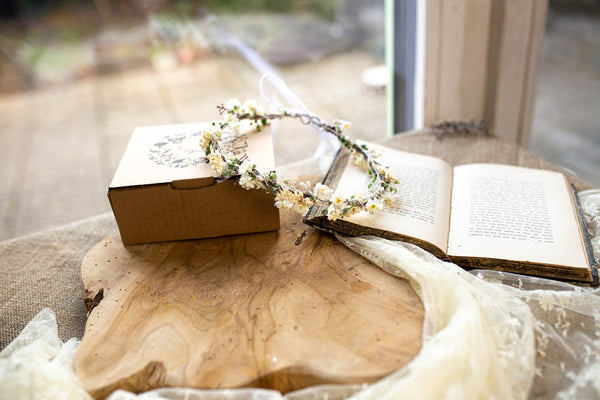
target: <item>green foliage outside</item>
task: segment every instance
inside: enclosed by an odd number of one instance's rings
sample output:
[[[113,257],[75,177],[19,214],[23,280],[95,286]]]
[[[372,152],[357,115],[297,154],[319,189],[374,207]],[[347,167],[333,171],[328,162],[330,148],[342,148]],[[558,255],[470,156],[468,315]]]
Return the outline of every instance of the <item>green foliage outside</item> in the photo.
[[[284,12],[288,13],[305,12],[309,12],[318,15],[324,19],[330,20],[334,19],[339,0],[330,0],[326,1],[312,0],[206,0],[201,2],[192,0],[176,0],[171,4],[183,15],[193,15],[200,6],[212,12],[219,13],[240,13],[263,12]]]

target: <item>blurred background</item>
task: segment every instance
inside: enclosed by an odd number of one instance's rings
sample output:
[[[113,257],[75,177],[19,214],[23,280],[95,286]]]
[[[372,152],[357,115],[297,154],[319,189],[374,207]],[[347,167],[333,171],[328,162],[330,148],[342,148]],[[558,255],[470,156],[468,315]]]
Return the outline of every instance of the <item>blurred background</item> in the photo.
[[[258,84],[263,72],[275,72],[286,82],[297,100],[326,120],[345,119],[354,123],[350,135],[372,141],[386,135],[385,15],[385,0],[228,0],[3,0],[0,4],[0,173],[4,188],[0,193],[0,241],[110,211],[106,191],[134,127],[219,119],[216,106],[233,97],[262,99]],[[600,181],[600,2],[595,0],[550,0],[542,54],[530,150],[598,187]],[[312,155],[321,140],[317,134],[293,123],[282,127],[274,143],[277,164],[289,163]],[[280,98],[283,102],[294,102],[294,97]]]

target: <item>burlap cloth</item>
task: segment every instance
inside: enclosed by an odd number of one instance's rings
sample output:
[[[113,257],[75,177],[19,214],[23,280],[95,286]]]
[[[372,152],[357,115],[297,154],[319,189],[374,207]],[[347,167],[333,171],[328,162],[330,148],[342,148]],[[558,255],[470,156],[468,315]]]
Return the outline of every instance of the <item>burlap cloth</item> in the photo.
[[[0,291],[0,347],[3,348],[11,342],[34,316],[45,307],[51,308],[57,315],[59,336],[64,341],[72,337],[82,338],[86,319],[86,308],[84,304],[80,268],[82,259],[95,244],[105,237],[117,232],[117,227],[111,212],[57,228],[10,240],[0,243],[0,262],[2,271]]]
[[[0,243],[0,348],[4,348],[16,337],[30,320],[44,307],[48,307],[56,312],[59,336],[64,341],[73,337],[82,338],[86,319],[80,268],[82,259],[92,247],[104,238],[119,231],[111,213],[107,213],[57,228],[6,241]],[[495,138],[474,134],[448,133],[438,139],[429,131],[420,131],[397,136],[381,141],[386,145],[407,151],[438,156],[454,165],[477,162],[490,162],[558,170],[557,167],[514,145]],[[302,162],[288,165],[280,169],[280,176],[298,176],[298,173],[314,174],[317,169],[317,161],[306,160]],[[592,189],[590,185],[572,176],[566,175],[577,190]]]

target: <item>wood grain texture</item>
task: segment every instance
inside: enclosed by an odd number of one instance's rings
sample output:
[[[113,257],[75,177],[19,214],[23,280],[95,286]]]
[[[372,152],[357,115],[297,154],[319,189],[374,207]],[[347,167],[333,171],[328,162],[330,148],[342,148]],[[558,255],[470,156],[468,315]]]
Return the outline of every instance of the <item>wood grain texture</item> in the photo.
[[[221,238],[123,247],[118,235],[107,238],[94,247],[83,260],[82,273],[88,303],[91,308],[84,336],[75,358],[75,369],[85,388],[96,398],[104,398],[117,388],[138,392],[165,386],[182,386],[204,388],[255,386],[273,388],[284,392],[322,383],[353,383],[377,380],[409,362],[420,349],[424,311],[421,302],[407,282],[393,277],[340,244],[336,239],[302,224],[300,216],[292,212],[282,212],[282,229],[278,232],[243,235]]]

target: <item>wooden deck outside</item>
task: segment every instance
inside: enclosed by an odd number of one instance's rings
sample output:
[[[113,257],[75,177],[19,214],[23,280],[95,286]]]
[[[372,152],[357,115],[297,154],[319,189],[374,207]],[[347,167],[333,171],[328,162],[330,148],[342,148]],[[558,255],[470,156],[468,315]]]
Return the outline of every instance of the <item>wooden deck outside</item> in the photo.
[[[16,237],[47,227],[63,224],[111,210],[105,193],[134,127],[220,119],[216,106],[232,97],[261,99],[258,84],[260,76],[241,58],[211,56],[193,65],[162,71],[150,68],[124,70],[114,74],[97,76],[64,85],[0,97],[0,179],[4,184],[0,196],[0,240]],[[282,74],[288,84],[310,109],[329,121],[338,118],[353,120],[352,135],[372,139],[385,135],[385,94],[366,91],[360,81],[360,72],[378,61],[366,54],[346,53],[330,57],[324,61],[284,70]],[[297,124],[284,125],[280,128],[275,142],[277,163],[282,164],[312,155],[320,139],[316,133]]]

